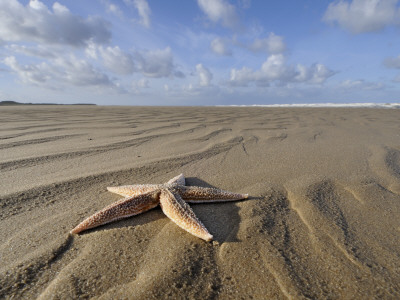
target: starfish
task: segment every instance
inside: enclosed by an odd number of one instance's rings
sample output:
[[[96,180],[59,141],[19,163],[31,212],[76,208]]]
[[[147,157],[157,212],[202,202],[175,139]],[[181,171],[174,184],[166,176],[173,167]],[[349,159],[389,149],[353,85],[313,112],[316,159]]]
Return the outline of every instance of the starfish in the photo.
[[[89,229],[118,220],[139,214],[160,205],[164,214],[180,227],[190,233],[206,241],[211,241],[213,237],[206,228],[196,216],[190,207],[186,202],[196,203],[229,201],[233,201],[248,198],[248,194],[242,194],[234,193],[214,188],[207,188],[195,186],[186,186],[184,174],[181,174],[162,184],[130,185],[114,187],[107,187],[108,192],[109,191],[126,197],[112,204],[97,212],[83,221],[70,231],[71,234],[76,234]]]

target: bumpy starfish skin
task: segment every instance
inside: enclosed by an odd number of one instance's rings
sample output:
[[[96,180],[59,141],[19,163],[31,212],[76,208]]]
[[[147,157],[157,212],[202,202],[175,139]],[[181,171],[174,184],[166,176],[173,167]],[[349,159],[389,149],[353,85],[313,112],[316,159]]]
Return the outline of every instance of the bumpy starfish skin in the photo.
[[[159,205],[159,191],[152,191],[140,195],[122,199],[116,202],[111,204],[83,221],[70,232],[71,233],[76,234],[89,229],[105,224],[124,218],[139,214],[146,211]]]
[[[234,201],[248,198],[248,194],[240,194],[222,190],[214,188],[206,188],[194,186],[177,186],[169,189],[181,195],[181,196],[186,202],[195,203],[204,203],[217,202]]]
[[[197,218],[192,210],[188,204],[184,202],[184,201],[179,194],[173,194],[169,189],[162,189],[160,196],[160,205],[164,214],[180,227],[192,234],[207,241],[212,241],[212,236],[207,230],[203,224]]]
[[[192,202],[196,203],[207,202],[232,201],[248,198],[248,194],[239,194],[212,188],[206,188],[194,186],[185,186],[185,179],[182,173],[163,184],[133,185],[114,187],[107,187],[108,190],[126,197],[108,206],[86,219],[73,229],[70,233],[76,234],[88,229],[96,227],[117,220],[139,214],[157,206],[160,205],[164,214],[180,227],[192,234],[207,241],[212,241],[212,236],[197,218],[191,208],[186,202]]]
[[[185,177],[181,174],[169,180],[166,184],[156,184],[134,185],[129,185],[114,187],[107,187],[107,190],[125,197],[130,197],[142,194],[151,191],[165,187],[166,185],[170,186],[185,185]]]
[[[137,196],[141,194],[156,190],[161,188],[165,185],[159,185],[149,184],[147,185],[130,185],[114,187],[107,187],[107,190],[114,193],[118,194],[122,196],[127,197]]]

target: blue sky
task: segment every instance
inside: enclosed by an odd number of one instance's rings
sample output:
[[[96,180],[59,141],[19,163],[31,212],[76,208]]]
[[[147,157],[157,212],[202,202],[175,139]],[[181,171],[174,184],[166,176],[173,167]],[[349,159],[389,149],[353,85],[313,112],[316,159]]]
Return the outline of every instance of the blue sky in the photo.
[[[400,102],[400,5],[397,0],[314,1],[196,0],[165,1],[145,0],[37,1],[0,0],[0,100],[13,100],[25,102],[90,103],[109,105],[205,105],[303,103]]]

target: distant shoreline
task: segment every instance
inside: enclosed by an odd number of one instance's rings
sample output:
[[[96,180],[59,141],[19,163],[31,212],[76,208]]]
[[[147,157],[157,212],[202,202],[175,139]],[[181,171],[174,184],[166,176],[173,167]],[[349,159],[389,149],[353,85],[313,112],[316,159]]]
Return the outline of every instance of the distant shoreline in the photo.
[[[13,101],[0,101],[0,106],[12,106],[29,105],[95,105],[97,104],[85,103],[65,104],[51,103],[24,103]]]

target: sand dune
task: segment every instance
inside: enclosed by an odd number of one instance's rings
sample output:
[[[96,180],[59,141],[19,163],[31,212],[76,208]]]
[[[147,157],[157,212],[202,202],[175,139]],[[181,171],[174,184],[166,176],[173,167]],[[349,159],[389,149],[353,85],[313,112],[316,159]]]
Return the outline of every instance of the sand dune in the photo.
[[[400,111],[395,109],[350,108],[168,107],[19,106],[0,108],[0,298],[55,299],[70,298],[129,299],[269,299],[302,298],[325,299],[400,298]],[[207,243],[185,232],[172,222],[157,208],[144,214],[96,228],[78,236],[71,236],[67,233],[86,217],[121,197],[106,191],[107,186],[143,183],[162,183],[181,173],[186,175],[188,184],[219,188],[251,195],[247,201],[191,205],[195,213],[214,236],[215,241]]]

